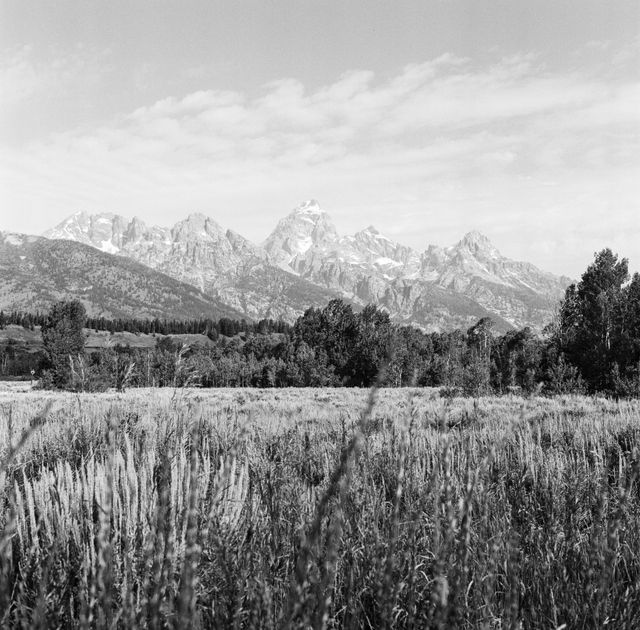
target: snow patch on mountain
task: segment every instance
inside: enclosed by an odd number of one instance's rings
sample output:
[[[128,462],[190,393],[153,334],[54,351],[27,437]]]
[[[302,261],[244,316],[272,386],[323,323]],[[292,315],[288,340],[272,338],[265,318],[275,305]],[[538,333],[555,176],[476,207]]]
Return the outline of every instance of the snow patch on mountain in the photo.
[[[118,247],[113,244],[110,240],[104,240],[98,248],[102,251],[112,254],[116,254],[120,251]]]
[[[374,261],[376,265],[385,266],[400,266],[403,264],[399,262],[385,257],[379,257]]]
[[[296,250],[297,248],[297,253],[302,254],[306,253],[313,245],[313,240],[311,236],[306,236],[308,237],[299,238],[295,244]]]
[[[22,235],[11,233],[2,233],[5,242],[15,246],[19,246],[23,244],[24,240]]]
[[[294,210],[295,213],[300,214],[304,214],[317,216],[323,212],[319,204],[316,200],[312,199],[302,203],[296,208]]]

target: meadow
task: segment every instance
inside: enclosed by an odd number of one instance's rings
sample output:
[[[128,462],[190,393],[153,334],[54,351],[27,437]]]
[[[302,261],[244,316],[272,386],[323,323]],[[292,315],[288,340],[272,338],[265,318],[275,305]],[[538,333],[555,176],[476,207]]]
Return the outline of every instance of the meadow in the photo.
[[[569,396],[551,398],[531,397],[444,398],[431,389],[336,389],[130,390],[123,394],[76,394],[31,391],[25,385],[0,392],[0,628],[640,628],[640,402]]]

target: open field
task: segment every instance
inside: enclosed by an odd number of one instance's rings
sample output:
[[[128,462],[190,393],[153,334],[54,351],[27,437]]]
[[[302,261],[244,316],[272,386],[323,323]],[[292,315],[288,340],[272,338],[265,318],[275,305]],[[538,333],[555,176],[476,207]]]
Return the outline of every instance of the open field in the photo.
[[[369,391],[353,389],[275,390],[132,390],[124,394],[82,395],[39,392],[9,386],[0,393],[0,627],[83,628],[185,627],[204,628],[372,628],[393,627],[440,628],[637,628],[640,617],[640,403],[574,397],[441,399],[436,390],[380,390],[370,415],[366,413]]]
[[[87,352],[92,352],[102,348],[119,346],[134,348],[151,349],[155,347],[158,340],[169,337],[178,343],[182,343],[190,345],[209,346],[214,344],[206,335],[198,334],[180,334],[170,335],[133,333],[124,331],[111,333],[107,331],[85,328],[83,332],[85,339],[85,347]],[[0,329],[0,346],[11,342],[31,352],[36,352],[43,349],[42,337],[39,326],[35,326],[33,331],[20,326],[13,325],[8,325]]]

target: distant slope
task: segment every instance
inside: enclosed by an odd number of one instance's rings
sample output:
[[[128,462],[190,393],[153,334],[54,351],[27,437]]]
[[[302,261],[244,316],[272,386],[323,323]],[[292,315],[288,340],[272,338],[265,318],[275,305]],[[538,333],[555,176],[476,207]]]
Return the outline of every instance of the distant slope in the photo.
[[[179,281],[127,258],[111,255],[84,244],[67,240],[50,240],[38,237],[0,232],[0,308],[6,310],[17,309],[31,311],[48,309],[58,299],[76,298],[82,301],[90,316],[185,319],[205,317],[218,318],[225,317],[240,319],[243,315],[217,298],[209,296],[193,286]]]

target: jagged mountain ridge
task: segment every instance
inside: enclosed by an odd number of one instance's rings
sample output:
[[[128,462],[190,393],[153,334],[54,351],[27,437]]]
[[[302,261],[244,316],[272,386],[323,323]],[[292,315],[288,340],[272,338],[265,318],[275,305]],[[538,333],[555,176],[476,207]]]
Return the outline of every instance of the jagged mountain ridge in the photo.
[[[529,325],[539,330],[547,323],[570,280],[541,271],[531,264],[507,259],[479,232],[470,232],[454,246],[443,248],[431,245],[421,252],[393,241],[371,226],[351,236],[340,236],[330,217],[315,200],[301,204],[279,222],[264,243],[257,245],[201,214],[192,214],[172,227],[149,227],[136,218],[130,220],[115,214],[92,215],[77,213],[46,234],[47,238],[76,240],[111,253],[128,257],[197,287],[209,295],[213,295],[252,318],[281,317],[291,320],[310,306],[321,306],[334,296],[342,297],[357,305],[375,303],[387,309],[395,320],[415,324],[430,330],[468,326],[482,316],[493,316],[500,329]]]
[[[451,321],[460,324],[470,312],[469,300],[485,311],[515,327],[530,325],[539,330],[549,321],[570,280],[540,270],[529,263],[513,261],[501,255],[486,237],[477,232],[470,232],[453,247],[443,248],[431,245],[423,253],[395,242],[371,226],[351,236],[339,237],[327,214],[320,210],[317,202],[307,202],[281,221],[264,243],[265,250],[270,258],[281,262],[286,252],[288,266],[302,277],[321,285],[339,291],[360,303],[374,302],[384,305],[397,319],[430,325],[436,323],[425,319],[423,307],[427,303],[441,322],[448,319],[445,312],[449,309]],[[316,230],[312,222],[318,223],[322,229]],[[455,303],[464,296],[465,302]]]
[[[128,318],[195,319],[209,317],[217,319],[224,317],[238,319],[244,315],[213,297],[205,294],[192,285],[178,281],[167,275],[149,268],[135,261],[103,252],[83,243],[49,239],[21,234],[0,232],[0,310],[47,311],[56,300],[75,298],[83,302],[89,315],[113,318]]]
[[[311,305],[324,304],[340,294],[312,283],[269,262],[263,250],[232,230],[226,230],[211,218],[199,213],[193,213],[170,228],[148,226],[137,218],[129,220],[114,214],[89,215],[81,212],[73,215],[55,228],[45,233],[46,238],[65,238],[91,245],[106,252],[130,258],[179,280],[190,284],[239,311],[248,319],[275,318],[293,320]]]

